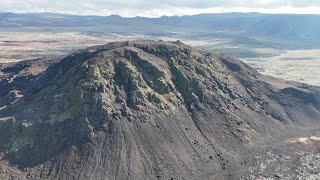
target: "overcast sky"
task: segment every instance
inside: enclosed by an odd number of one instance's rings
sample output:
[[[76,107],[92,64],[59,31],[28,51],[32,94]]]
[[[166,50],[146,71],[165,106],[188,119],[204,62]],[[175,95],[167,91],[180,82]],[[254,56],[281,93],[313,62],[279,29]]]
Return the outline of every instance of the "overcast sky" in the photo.
[[[187,15],[203,13],[235,12],[251,12],[274,13],[288,13],[311,14],[320,14],[320,0],[0,0],[0,11],[11,12],[53,12],[84,15],[106,15],[117,14],[122,16],[131,17],[135,16],[156,17],[164,15]]]

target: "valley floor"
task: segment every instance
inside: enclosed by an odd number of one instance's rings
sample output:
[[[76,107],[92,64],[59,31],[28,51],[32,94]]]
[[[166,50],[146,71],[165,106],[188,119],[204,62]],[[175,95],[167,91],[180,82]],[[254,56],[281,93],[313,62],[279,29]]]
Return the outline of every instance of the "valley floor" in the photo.
[[[320,49],[302,50],[280,50],[276,48],[264,47],[255,48],[255,44],[245,45],[233,43],[239,39],[223,37],[219,38],[206,37],[200,38],[187,37],[183,35],[165,36],[153,36],[134,34],[119,34],[109,33],[94,35],[85,33],[75,32],[63,32],[59,33],[47,32],[2,32],[0,34],[0,64],[40,58],[61,55],[65,55],[75,51],[86,47],[108,43],[114,41],[133,40],[143,38],[154,39],[173,40],[180,39],[184,42],[192,46],[209,50],[221,50],[229,52],[241,58],[241,60],[255,68],[257,68],[261,73],[285,79],[313,85],[320,86]]]
[[[241,58],[244,62],[258,69],[261,73],[277,77],[288,80],[296,81],[312,85],[320,86],[320,49],[315,49],[311,50],[289,50],[281,52],[279,55],[271,57],[263,58],[258,57],[254,58]]]

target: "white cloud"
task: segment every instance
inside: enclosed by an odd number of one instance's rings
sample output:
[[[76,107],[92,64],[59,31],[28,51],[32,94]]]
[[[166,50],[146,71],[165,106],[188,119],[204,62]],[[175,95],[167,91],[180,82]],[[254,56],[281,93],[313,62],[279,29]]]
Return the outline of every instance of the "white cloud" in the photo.
[[[53,12],[86,15],[106,15],[117,14],[128,17],[137,16],[141,16],[156,17],[164,15],[189,15],[203,13],[237,12],[250,12],[273,13],[287,13],[310,14],[320,14],[320,0],[310,0],[306,1],[300,0],[255,0],[257,1],[249,0],[200,0],[150,0],[147,1],[143,0],[22,0],[0,0],[0,11],[19,12]]]

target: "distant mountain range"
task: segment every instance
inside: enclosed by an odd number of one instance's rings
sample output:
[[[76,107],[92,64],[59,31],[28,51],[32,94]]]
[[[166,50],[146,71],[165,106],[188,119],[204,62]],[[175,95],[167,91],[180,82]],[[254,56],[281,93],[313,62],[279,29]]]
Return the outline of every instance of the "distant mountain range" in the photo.
[[[27,13],[23,14],[9,13],[0,13],[0,28],[17,28],[21,27],[54,28],[83,28],[81,30],[98,29],[121,32],[130,32],[135,33],[142,32],[150,34],[162,34],[165,32],[214,32],[221,31],[236,34],[247,34],[272,38],[276,38],[296,40],[305,40],[320,41],[320,15],[276,14],[244,13],[203,14],[188,16],[164,16],[157,18],[136,17],[132,18],[127,18],[116,15],[106,16],[81,16],[64,14],[50,13]]]

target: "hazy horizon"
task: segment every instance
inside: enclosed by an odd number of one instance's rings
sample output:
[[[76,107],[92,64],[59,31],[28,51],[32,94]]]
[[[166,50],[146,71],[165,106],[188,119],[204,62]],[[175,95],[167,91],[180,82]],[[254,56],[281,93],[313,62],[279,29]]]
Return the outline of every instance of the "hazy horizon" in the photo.
[[[133,16],[126,16],[119,14],[105,14],[107,15],[100,14],[102,15],[96,14],[98,15],[92,14],[76,14],[72,13],[56,12],[45,11],[41,12],[22,12],[4,11],[0,11],[0,14],[8,13],[17,14],[17,15],[22,14],[40,14],[38,15],[45,14],[58,14],[62,15],[81,16],[93,16],[102,17],[115,16],[119,16],[123,18],[134,18],[138,17],[147,18],[152,18],[171,17],[176,17],[193,16],[209,14],[235,14],[239,13],[246,14],[252,14],[271,15],[311,15],[320,16],[320,12],[319,14],[305,13],[274,13],[254,12],[242,12],[238,11],[222,12],[211,12],[205,13],[207,12],[191,14],[174,15],[170,15],[150,16],[139,16],[141,15]]]
[[[167,0],[147,2],[141,0],[131,1],[121,1],[109,0],[105,1],[99,0],[82,0],[78,1],[72,0],[67,1],[57,0],[56,1],[48,0],[41,1],[39,0],[28,0],[24,1],[14,0],[1,0],[0,12],[27,13],[40,13],[45,12],[71,14],[74,15],[97,15],[101,16],[118,15],[125,17],[137,17],[135,16],[146,17],[177,16],[201,14],[206,13],[226,13],[237,12],[250,13],[281,14],[320,14],[319,10],[320,8],[320,1],[314,0],[306,2],[290,0],[273,0],[259,1],[237,0],[239,1],[231,0],[225,0],[227,1],[217,0],[213,1],[207,0],[199,2],[194,0],[182,1],[174,1],[172,2]]]

